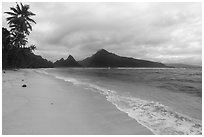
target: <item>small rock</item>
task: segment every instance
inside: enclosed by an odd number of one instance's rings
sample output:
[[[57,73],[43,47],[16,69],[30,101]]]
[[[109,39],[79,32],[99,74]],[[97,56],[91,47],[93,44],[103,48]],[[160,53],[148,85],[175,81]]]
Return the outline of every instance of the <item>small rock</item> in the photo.
[[[54,103],[51,103],[52,106]]]
[[[23,84],[22,87],[27,87],[27,85]]]
[[[24,81],[24,79],[21,80]]]
[[[6,73],[4,70],[3,73]]]

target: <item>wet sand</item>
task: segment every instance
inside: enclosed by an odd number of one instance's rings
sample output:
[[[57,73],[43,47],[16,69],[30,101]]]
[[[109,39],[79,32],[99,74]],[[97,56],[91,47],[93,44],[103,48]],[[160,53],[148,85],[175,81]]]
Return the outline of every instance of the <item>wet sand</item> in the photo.
[[[2,133],[5,135],[17,135],[21,134],[32,135],[58,135],[76,135],[92,134],[97,135],[113,135],[111,134],[120,135],[128,134],[142,135],[153,134],[149,130],[142,126],[133,119],[129,117],[126,113],[120,111],[113,105],[109,102],[101,95],[78,86],[75,86],[70,83],[54,78],[54,77],[38,73],[34,70],[30,70],[9,71],[5,71],[2,75],[2,104]],[[27,87],[21,87],[24,83]]]

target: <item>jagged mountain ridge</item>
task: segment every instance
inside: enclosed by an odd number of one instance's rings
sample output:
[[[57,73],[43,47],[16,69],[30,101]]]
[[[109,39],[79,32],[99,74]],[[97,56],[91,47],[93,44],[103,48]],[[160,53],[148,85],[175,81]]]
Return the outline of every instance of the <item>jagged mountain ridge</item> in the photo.
[[[81,65],[72,57],[74,56],[69,55],[67,59],[65,61],[62,57],[61,59],[56,61],[55,63],[54,61],[54,66],[57,67],[80,67]]]

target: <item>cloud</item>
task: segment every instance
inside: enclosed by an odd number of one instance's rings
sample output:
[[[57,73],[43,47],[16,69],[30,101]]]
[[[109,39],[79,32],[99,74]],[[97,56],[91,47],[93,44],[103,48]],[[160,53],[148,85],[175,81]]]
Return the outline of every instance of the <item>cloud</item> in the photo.
[[[30,43],[36,44],[37,48],[38,48],[37,53],[53,61],[62,57],[67,57],[70,53],[78,60],[82,59],[92,54],[98,50],[104,48],[119,55],[151,60],[165,63],[174,62],[197,64],[201,65],[202,59],[202,33],[201,16],[202,10],[201,3],[168,3],[163,3],[28,3],[31,9],[36,15],[35,19],[37,24],[33,26],[33,30],[29,38]],[[14,3],[3,3],[3,10],[7,11],[9,6],[16,4]],[[3,21],[3,25],[5,25],[5,21]],[[3,19],[4,20],[5,16],[4,14]]]

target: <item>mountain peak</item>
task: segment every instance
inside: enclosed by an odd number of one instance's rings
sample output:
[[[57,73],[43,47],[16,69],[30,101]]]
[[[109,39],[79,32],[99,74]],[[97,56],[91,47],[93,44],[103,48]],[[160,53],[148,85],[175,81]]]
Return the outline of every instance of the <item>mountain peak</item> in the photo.
[[[104,49],[101,49],[96,52],[99,53],[97,52],[109,53],[108,51]]]
[[[67,59],[74,59],[73,56],[69,55]]]
[[[107,55],[111,53],[109,52],[108,51],[104,49],[102,49],[98,50],[95,54],[96,55]]]
[[[58,61],[64,61],[64,58],[62,58]]]

